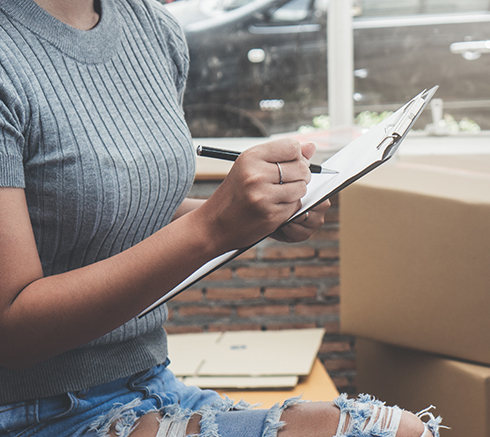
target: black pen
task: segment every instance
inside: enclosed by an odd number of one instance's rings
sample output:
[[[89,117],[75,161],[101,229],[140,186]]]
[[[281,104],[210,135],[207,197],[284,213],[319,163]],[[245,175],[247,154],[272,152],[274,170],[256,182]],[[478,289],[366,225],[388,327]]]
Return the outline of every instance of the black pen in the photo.
[[[206,146],[199,145],[196,151],[198,156],[208,157],[231,161],[235,161],[241,153],[239,152]],[[310,169],[311,173],[324,174],[338,174],[338,171],[323,168],[321,165],[314,164],[310,164]]]

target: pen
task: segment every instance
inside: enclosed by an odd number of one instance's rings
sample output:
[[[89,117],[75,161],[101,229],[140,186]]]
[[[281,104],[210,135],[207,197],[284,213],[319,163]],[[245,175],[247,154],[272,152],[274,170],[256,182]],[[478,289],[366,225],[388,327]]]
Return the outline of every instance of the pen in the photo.
[[[197,148],[196,152],[198,156],[208,157],[231,161],[235,161],[241,153],[239,152],[199,145]],[[338,174],[338,171],[323,168],[321,165],[314,164],[310,164],[310,169],[311,173],[326,174]]]

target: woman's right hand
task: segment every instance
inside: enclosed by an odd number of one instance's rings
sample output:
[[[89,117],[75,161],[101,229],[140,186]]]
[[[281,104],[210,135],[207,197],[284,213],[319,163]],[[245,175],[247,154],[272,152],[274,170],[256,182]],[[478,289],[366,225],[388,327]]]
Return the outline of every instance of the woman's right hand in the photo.
[[[301,198],[306,194],[306,187],[311,177],[308,159],[303,155],[301,143],[292,139],[278,139],[246,150],[239,156],[228,175],[212,196],[199,209],[213,236],[213,241],[223,252],[252,245],[274,231],[301,207]]]

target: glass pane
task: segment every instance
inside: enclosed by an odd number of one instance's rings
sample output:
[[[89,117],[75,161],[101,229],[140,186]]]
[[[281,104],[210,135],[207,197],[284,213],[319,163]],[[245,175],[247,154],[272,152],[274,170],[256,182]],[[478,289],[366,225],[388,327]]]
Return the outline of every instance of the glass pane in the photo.
[[[426,13],[441,13],[462,12],[483,11],[489,9],[489,0],[425,0],[424,11]]]
[[[367,17],[394,16],[416,14],[420,12],[420,6],[421,0],[405,0],[401,1],[387,0],[364,0],[361,2],[362,10],[361,16]]]

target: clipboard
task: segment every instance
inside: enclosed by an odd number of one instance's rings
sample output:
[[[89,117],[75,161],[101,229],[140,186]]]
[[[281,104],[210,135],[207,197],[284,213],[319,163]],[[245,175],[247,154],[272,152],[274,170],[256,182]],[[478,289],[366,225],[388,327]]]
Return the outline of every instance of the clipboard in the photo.
[[[338,171],[336,174],[313,174],[305,195],[302,199],[302,206],[283,226],[323,202],[390,159],[396,152],[415,122],[439,87],[435,86],[429,90],[424,90],[379,124],[351,142],[322,163],[322,167]],[[200,280],[260,242],[261,240],[250,246],[225,253],[208,262],[138,315],[138,318],[142,317],[196,283]]]

